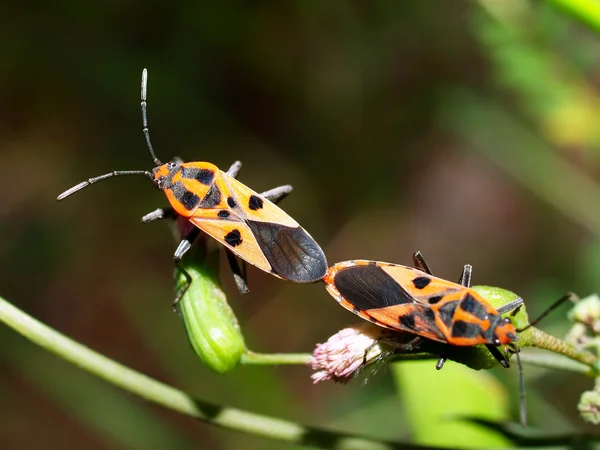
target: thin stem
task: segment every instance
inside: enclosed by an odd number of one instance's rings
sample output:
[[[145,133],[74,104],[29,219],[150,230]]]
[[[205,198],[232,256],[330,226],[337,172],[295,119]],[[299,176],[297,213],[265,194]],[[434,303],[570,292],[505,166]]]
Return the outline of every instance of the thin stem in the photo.
[[[264,353],[258,353],[247,350],[241,357],[240,363],[246,365],[306,365],[311,360],[312,355],[305,353],[274,353],[270,354]]]
[[[534,347],[546,350],[563,355],[573,360],[581,363],[591,368],[597,364],[597,359],[592,353],[585,351],[581,351],[564,341],[558,338],[548,334],[534,327],[529,328],[520,335],[520,345],[524,347]]]
[[[352,450],[385,450],[392,449],[432,450],[436,448],[402,443],[380,441],[306,426],[297,423],[203,401],[196,399],[177,389],[159,382],[112,360],[70,339],[28,315],[0,297],[0,320],[36,344],[81,368],[127,391],[172,410],[204,422],[228,429],[245,432],[250,434],[302,445],[309,445],[327,449]]]
[[[519,353],[522,362],[526,364],[542,368],[563,370],[581,374],[592,377],[595,376],[595,372],[587,365],[568,359],[567,357],[555,354],[529,351],[523,351]]]

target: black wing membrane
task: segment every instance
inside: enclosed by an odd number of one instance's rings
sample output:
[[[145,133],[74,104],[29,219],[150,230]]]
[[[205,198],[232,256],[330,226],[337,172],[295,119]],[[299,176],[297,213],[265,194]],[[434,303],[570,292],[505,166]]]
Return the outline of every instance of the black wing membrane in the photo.
[[[275,273],[285,279],[301,283],[313,282],[322,279],[327,272],[328,267],[325,255],[320,247],[305,230],[300,227],[290,227],[275,223],[247,220],[246,221],[260,246],[261,250]]]
[[[335,276],[334,281],[335,285],[343,298],[356,307],[366,311],[373,309],[378,309],[401,304],[413,303],[414,299],[405,289],[380,267],[373,265],[366,265],[364,266],[354,266],[340,270]]]

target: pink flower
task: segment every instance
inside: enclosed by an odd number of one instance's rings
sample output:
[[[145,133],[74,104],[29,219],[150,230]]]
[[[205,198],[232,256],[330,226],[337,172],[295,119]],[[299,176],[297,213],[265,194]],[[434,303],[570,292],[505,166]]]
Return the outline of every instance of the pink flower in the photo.
[[[327,380],[343,383],[347,383],[359,370],[376,361],[386,356],[387,352],[382,349],[379,342],[387,330],[370,323],[363,323],[343,329],[329,338],[327,342],[317,345],[313,353],[313,358],[309,363],[315,372],[311,377],[314,383]]]

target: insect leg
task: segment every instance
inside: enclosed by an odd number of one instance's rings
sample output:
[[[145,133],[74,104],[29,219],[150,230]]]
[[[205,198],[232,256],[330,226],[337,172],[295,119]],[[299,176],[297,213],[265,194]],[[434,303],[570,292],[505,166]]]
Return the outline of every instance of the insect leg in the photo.
[[[383,342],[398,351],[410,351],[420,344],[423,340],[423,337],[417,336],[409,341],[405,343],[400,343],[396,341],[392,338],[388,339],[385,338],[381,338],[377,341],[375,341],[366,348],[364,353],[363,360],[363,366],[367,366],[367,359],[368,355],[372,348],[379,344],[377,342]]]
[[[436,364],[436,370],[441,370],[447,360],[447,356],[446,358],[445,353],[444,349],[441,353],[439,358]]]
[[[486,344],[486,347],[504,368],[510,368],[509,363],[506,357],[503,353],[498,350],[498,348],[490,344]],[[446,352],[442,351],[437,363],[436,364],[436,369],[441,370],[446,362],[447,358],[444,354]]]
[[[183,274],[186,279],[185,285],[179,289],[173,302],[173,307],[177,304],[181,298],[187,291],[192,281],[190,274],[181,265],[181,260],[185,254],[191,247],[193,243],[197,238],[200,232],[199,228],[194,227],[181,241],[174,254],[174,262],[179,271]]]
[[[233,178],[236,178],[242,166],[242,165],[241,161],[235,161],[225,173]]]
[[[160,208],[152,212],[145,215],[141,218],[142,223],[148,223],[159,220],[166,219],[175,219],[178,215],[172,207],[166,208]]]
[[[509,368],[510,366],[509,362],[505,354],[499,351],[497,347],[493,345],[489,344],[486,344],[486,347],[498,362],[505,368]]]
[[[241,294],[247,294],[249,291],[246,280],[246,273],[245,266],[243,262],[241,268],[234,254],[230,250],[226,248],[226,254],[228,262],[233,273],[234,280],[238,289]]]
[[[420,336],[416,336],[416,337],[407,342],[403,343],[397,342],[396,340],[383,338],[379,340],[391,346],[395,349],[399,351],[411,351],[421,343],[425,339]]]
[[[292,186],[288,185],[283,185],[264,192],[260,194],[262,196],[275,203],[282,199],[289,194],[293,190]],[[235,161],[225,173],[233,178],[236,178],[243,164],[239,161]]]
[[[523,299],[519,297],[515,300],[509,303],[498,308],[497,310],[500,314],[504,314],[510,311],[516,310],[524,303]]]
[[[413,254],[413,260],[414,264],[417,269],[427,273],[432,276],[432,272],[420,251],[418,251]]]
[[[365,349],[363,357],[363,363],[362,361],[363,366],[366,366],[367,364],[367,358],[369,353],[378,343],[379,342],[375,341],[372,343]]]
[[[260,195],[276,204],[290,194],[293,189],[292,185],[283,185],[269,190],[262,193]]]
[[[458,283],[468,288],[471,286],[472,266],[468,264],[466,264],[463,269],[463,271],[459,279]]]

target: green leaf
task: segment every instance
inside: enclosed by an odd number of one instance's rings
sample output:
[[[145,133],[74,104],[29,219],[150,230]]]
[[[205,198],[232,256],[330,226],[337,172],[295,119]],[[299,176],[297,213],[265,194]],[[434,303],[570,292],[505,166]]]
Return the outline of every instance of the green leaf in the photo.
[[[431,361],[419,361],[415,362],[402,362],[393,364],[393,373],[399,396],[402,400],[411,429],[414,443],[433,446],[474,447],[502,447],[511,444],[507,438],[491,430],[465,420],[469,418],[478,418],[493,421],[504,421],[509,419],[507,395],[503,386],[491,375],[485,371],[474,371],[468,367],[448,361],[441,371],[435,370],[435,363]]]

